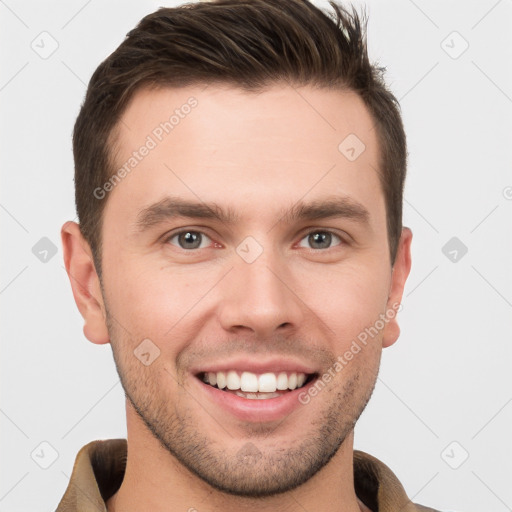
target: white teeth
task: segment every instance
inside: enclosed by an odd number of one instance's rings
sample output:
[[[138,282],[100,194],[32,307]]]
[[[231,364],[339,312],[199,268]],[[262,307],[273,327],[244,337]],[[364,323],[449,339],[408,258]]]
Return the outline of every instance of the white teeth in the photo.
[[[258,384],[258,378],[255,374],[248,372],[243,372],[240,379],[240,389],[245,392],[256,392],[260,390]]]
[[[286,373],[283,372],[278,375],[277,380],[277,386],[276,386],[278,390],[287,390],[288,388],[288,377]]]
[[[240,378],[236,371],[229,371],[227,374],[226,378],[226,382],[227,388],[231,390],[235,390],[240,389]]]
[[[274,373],[267,373],[260,375],[259,380],[259,392],[269,392],[271,393],[276,391],[276,377]]]
[[[226,388],[233,391],[240,390],[245,393],[275,393],[276,391],[293,390],[303,386],[307,378],[307,374],[293,372],[289,374],[285,372],[275,373],[269,372],[257,375],[251,372],[245,371],[240,374],[236,371],[232,370],[227,372],[205,372],[203,375],[203,381],[221,389]]]
[[[217,387],[220,389],[224,389],[226,386],[226,377],[224,372],[217,372],[216,375],[217,383]]]

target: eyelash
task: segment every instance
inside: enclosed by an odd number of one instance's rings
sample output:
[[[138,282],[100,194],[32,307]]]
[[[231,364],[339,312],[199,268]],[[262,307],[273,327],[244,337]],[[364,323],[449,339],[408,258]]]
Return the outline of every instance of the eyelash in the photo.
[[[345,245],[348,243],[340,235],[333,231],[328,229],[313,229],[305,233],[300,240],[301,241],[310,235],[316,233],[324,233],[329,234],[339,239],[341,243],[324,249],[317,249],[309,248],[309,250],[314,251],[327,251],[341,245]],[[173,239],[184,233],[190,232],[193,233],[197,233],[207,237],[211,240],[211,238],[204,232],[199,230],[191,229],[183,229],[168,236],[164,238],[164,243],[169,243]],[[189,253],[196,252],[202,248],[189,249],[185,249],[175,245],[179,249],[185,252]]]

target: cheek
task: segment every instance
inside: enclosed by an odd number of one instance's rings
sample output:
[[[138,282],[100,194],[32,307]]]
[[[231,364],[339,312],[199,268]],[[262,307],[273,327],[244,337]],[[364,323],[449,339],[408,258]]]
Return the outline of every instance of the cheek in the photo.
[[[385,310],[388,296],[389,282],[384,270],[375,265],[346,264],[335,267],[326,267],[324,273],[318,270],[314,272],[314,281],[309,273],[304,273],[303,289],[302,296],[307,304],[336,334],[331,333],[340,345],[337,349],[341,350],[344,344],[349,343],[367,328],[375,324],[379,317]]]
[[[210,273],[192,271],[191,266],[185,270],[177,268],[164,268],[160,262],[150,261],[141,265],[126,261],[120,261],[104,272],[110,277],[106,286],[110,313],[131,333],[141,339],[147,338],[157,340],[172,339],[178,341],[187,336],[182,332],[187,323],[187,315],[194,315],[194,310],[200,311],[201,301],[218,278]],[[180,336],[175,335],[179,330]]]

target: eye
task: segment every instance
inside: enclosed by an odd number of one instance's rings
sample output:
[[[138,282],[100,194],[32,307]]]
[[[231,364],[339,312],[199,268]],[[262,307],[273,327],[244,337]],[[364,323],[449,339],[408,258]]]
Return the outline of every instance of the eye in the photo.
[[[173,234],[164,241],[185,250],[190,250],[206,248],[212,240],[207,235],[200,231],[187,229]],[[315,250],[328,249],[333,246],[333,237],[339,241],[336,245],[340,245],[345,242],[339,235],[327,230],[316,230],[308,233],[301,241],[299,246],[304,247],[303,243],[304,239],[309,244],[311,249]]]
[[[167,237],[166,241],[181,248],[185,250],[190,250],[204,248],[208,245],[201,245],[204,239],[211,241],[208,236],[203,233],[199,231],[189,230],[184,230]],[[171,241],[177,238],[177,244]]]
[[[315,230],[317,231],[312,231],[305,236],[301,241],[305,240],[312,245],[311,249],[327,249],[331,247],[331,243],[334,237],[340,241],[341,243],[335,245],[341,245],[343,241],[341,237],[330,231],[322,230]],[[301,242],[300,246],[304,247]]]

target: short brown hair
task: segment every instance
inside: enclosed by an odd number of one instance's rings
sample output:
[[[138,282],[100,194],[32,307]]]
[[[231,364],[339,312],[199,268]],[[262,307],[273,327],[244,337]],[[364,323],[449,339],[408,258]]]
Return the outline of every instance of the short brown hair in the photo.
[[[144,86],[161,86],[178,87],[216,82],[229,84],[247,91],[259,91],[270,85],[284,81],[292,84],[353,91],[361,97],[374,120],[380,148],[379,176],[385,199],[390,259],[394,263],[402,226],[402,202],[406,168],[406,141],[398,102],[383,81],[384,69],[369,63],[366,39],[367,17],[358,15],[353,5],[351,12],[332,1],[333,13],[324,12],[305,0],[215,0],[210,2],[189,3],[173,8],[162,8],[144,17],[112,54],[98,66],[89,83],[85,99],[74,128],[73,143],[75,166],[75,199],[81,232],[91,247],[97,272],[101,278],[101,226],[106,200],[96,198],[94,191],[108,181],[115,171],[112,145],[116,126],[134,93]]]

